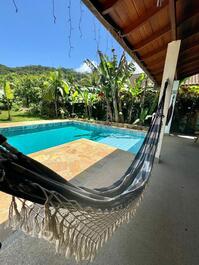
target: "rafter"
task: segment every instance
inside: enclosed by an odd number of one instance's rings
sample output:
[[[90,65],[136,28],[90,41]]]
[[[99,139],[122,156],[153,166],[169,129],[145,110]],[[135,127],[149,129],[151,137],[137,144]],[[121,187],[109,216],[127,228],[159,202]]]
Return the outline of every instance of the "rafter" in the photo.
[[[185,42],[190,38],[185,38],[182,42],[181,48],[183,49],[183,53],[188,51],[189,50],[194,48],[198,46],[199,44],[199,36],[198,39],[197,39],[193,42],[194,41],[190,41],[192,42],[187,44],[186,42],[184,45],[184,41]],[[191,38],[193,36],[192,34]]]
[[[181,57],[178,62],[178,65],[186,63],[184,64],[186,64],[190,62],[196,61],[194,60],[199,58],[199,53],[193,53],[193,54],[187,57]]]
[[[164,69],[162,68],[159,69],[153,72],[154,75],[162,74]]]
[[[107,1],[106,1],[102,11],[102,15],[107,15],[112,9],[119,0],[109,0]]]
[[[154,57],[152,56],[159,54],[157,53],[161,53],[166,50],[167,46],[167,44],[164,44],[166,45],[157,48],[153,50],[152,51],[145,54],[141,55],[143,59],[144,60],[150,58]]]
[[[196,60],[195,60],[191,62],[185,64],[180,67],[180,71],[185,71],[187,69],[191,68],[195,66],[198,66],[199,64],[199,59],[198,59]]]
[[[171,28],[171,32],[172,40],[176,40],[177,36],[176,21],[176,1],[174,0],[169,0],[169,12],[170,16]]]
[[[162,3],[161,7],[156,7],[158,6],[154,5],[148,10],[144,16],[139,16],[139,17],[136,21],[129,23],[130,24],[123,29],[123,33],[122,37],[126,37],[127,36],[137,29],[137,28],[142,26],[144,24],[152,17],[157,14],[157,13],[168,5],[168,0],[166,0]]]
[[[170,25],[168,25],[158,31],[154,32],[151,36],[143,40],[136,44],[135,44],[134,48],[137,50],[143,49],[144,47],[148,45],[153,41],[158,39],[164,35],[164,34],[168,33],[170,29]]]
[[[146,59],[145,58],[141,61],[143,61],[148,64],[148,63],[152,64],[156,64],[156,63],[160,62],[160,60],[164,59],[166,55],[166,51],[165,49],[164,54],[162,53],[158,54],[160,55],[156,54],[156,58],[154,59],[150,57]]]
[[[145,54],[141,54],[142,59],[143,57],[143,61],[144,61],[149,58],[153,58],[152,57],[157,55],[159,53],[165,52],[167,48],[167,43],[162,46],[155,49]],[[187,45],[182,43],[181,48],[183,48],[183,53],[188,51],[190,49],[194,48],[199,45],[199,41],[197,39],[197,41],[190,43],[192,44]],[[188,40],[189,37],[186,38],[182,40],[183,42],[187,40]]]
[[[178,34],[178,38],[183,39],[188,38],[196,34],[198,34],[199,23],[199,19],[195,21],[197,21],[196,25],[194,25],[194,27],[191,31],[187,30],[187,28],[182,25],[185,25],[190,18],[193,18],[190,16],[191,17],[187,18],[188,19],[182,22],[184,23],[180,24],[181,25],[177,28]]]
[[[162,68],[164,68],[164,60],[163,62],[159,62],[161,63],[154,65],[156,66],[150,67],[148,67],[152,73],[153,72],[154,72]]]
[[[185,73],[180,73],[179,75],[179,79],[182,79],[193,75],[197,74],[197,71],[193,70],[190,71]]]

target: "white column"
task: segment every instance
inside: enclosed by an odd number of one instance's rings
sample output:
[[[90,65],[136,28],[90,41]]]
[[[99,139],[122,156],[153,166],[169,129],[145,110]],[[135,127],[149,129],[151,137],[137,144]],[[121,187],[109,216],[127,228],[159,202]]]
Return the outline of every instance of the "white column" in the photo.
[[[175,80],[173,83],[173,85],[171,97],[169,107],[170,107],[173,101],[173,110],[171,114],[170,120],[168,124],[168,125],[165,126],[165,133],[168,134],[170,133],[170,130],[173,117],[174,111],[176,100],[177,95],[178,91],[179,84],[179,80]]]
[[[178,41],[173,41],[168,44],[167,48],[167,52],[165,61],[163,74],[160,92],[160,99],[161,97],[163,92],[164,86],[166,80],[169,79],[169,83],[166,94],[164,108],[164,116],[165,118],[163,120],[162,127],[161,131],[158,145],[156,153],[156,158],[160,158],[161,149],[162,145],[163,137],[165,129],[166,118],[167,116],[169,106],[173,84],[177,64],[178,56],[180,48],[181,40],[176,40]]]

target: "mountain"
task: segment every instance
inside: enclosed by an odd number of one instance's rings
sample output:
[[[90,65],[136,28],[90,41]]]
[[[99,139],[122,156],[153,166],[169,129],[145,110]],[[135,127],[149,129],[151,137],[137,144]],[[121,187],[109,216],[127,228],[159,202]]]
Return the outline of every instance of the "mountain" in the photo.
[[[43,74],[47,72],[54,71],[58,69],[60,69],[66,74],[72,74],[76,76],[80,77],[84,76],[84,74],[76,72],[75,70],[67,68],[57,68],[45,66],[37,65],[31,65],[19,67],[10,67],[0,64],[0,75],[3,75],[11,73],[22,74],[33,74],[31,75],[38,74]]]

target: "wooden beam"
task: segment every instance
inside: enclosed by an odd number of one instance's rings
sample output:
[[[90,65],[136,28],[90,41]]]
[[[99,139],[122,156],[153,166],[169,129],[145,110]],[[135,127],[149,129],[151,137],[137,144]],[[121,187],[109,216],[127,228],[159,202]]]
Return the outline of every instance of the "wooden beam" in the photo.
[[[194,24],[197,24],[193,26],[195,27],[190,30],[187,30],[187,27],[184,26],[190,18],[192,18],[193,17],[189,17],[189,18],[186,18],[188,19],[182,22],[184,23],[180,24],[180,25],[177,29],[178,34],[178,38],[183,40],[184,39],[188,38],[194,35],[198,34],[199,23],[199,19],[196,20],[197,23]],[[190,20],[189,24],[190,22],[190,26],[192,22]]]
[[[163,66],[161,70],[161,67],[160,69],[155,71],[155,72],[152,73],[155,75],[157,75],[162,74],[164,69],[163,70],[164,67]]]
[[[119,0],[110,0],[106,1],[102,11],[102,15],[106,15],[112,10],[115,5]]]
[[[170,16],[171,28],[171,32],[172,40],[176,40],[177,36],[176,23],[176,1],[174,0],[169,0],[169,12]]]
[[[184,41],[188,40],[188,38],[186,38],[181,42],[183,42],[182,49],[181,47],[182,53],[185,53],[190,50],[198,46],[199,46],[199,38],[193,42],[190,43],[192,44],[188,43],[188,45],[183,43],[185,42]]]
[[[199,59],[199,53],[193,53],[191,56],[183,57],[180,58],[178,62],[178,65],[182,64],[186,64],[190,62],[192,62],[196,59]]]
[[[192,71],[184,73],[183,75],[183,73],[181,74],[180,72],[179,76],[179,80],[180,80],[187,77],[197,74],[198,72],[194,70],[192,70]]]
[[[154,60],[153,57],[151,57],[147,59],[143,58],[143,60],[141,61],[143,61],[148,64],[148,63],[152,64],[156,64],[156,63],[160,62],[160,60],[164,59],[166,55],[166,51],[165,49],[164,54],[162,53],[158,54],[160,55],[156,54],[156,58]]]
[[[192,66],[192,67],[185,69],[181,71],[179,71],[179,75],[183,75],[181,74],[185,75],[184,74],[194,71],[197,75],[198,71],[196,68],[196,66]]]
[[[143,58],[143,60],[150,58],[151,58],[155,55],[159,53],[162,53],[163,51],[166,52],[167,44],[164,44],[166,45],[157,48],[153,50],[152,51],[142,55],[141,53],[141,57]]]
[[[163,35],[167,33],[170,29],[170,25],[167,25],[162,29],[158,31],[157,31],[148,38],[147,38],[144,40],[140,41],[137,45],[135,43],[134,49],[135,47],[135,52],[136,50],[140,50],[142,49],[151,42],[159,38]],[[191,32],[186,32],[186,34],[184,34],[183,39],[185,39],[191,37],[193,35],[198,34],[198,27],[197,27]],[[188,19],[184,21],[183,22],[177,29],[180,32],[181,29],[183,29],[183,25],[189,18],[190,20],[190,16],[186,18]]]
[[[166,52],[167,44],[164,45],[153,50],[145,54],[141,54],[141,58],[142,56],[143,61],[145,61],[145,59],[151,58],[156,55],[156,54],[161,53],[164,51]],[[193,42],[187,46],[188,45],[184,44],[184,41],[188,40],[189,37],[188,37],[184,39],[183,38],[181,47],[182,53],[187,52],[187,50],[191,49],[199,45],[199,41],[197,40],[194,42]]]
[[[157,6],[153,4],[153,5],[148,11],[147,9],[145,13],[143,16],[139,16],[139,18],[133,22],[129,23],[129,25],[124,28],[123,31],[122,37],[126,37],[127,36],[133,32],[139,27],[140,27],[146,23],[150,18],[157,14],[157,13],[168,5],[168,0],[166,0],[162,3],[161,7],[157,7]]]
[[[198,71],[199,59],[197,60],[196,60],[190,63],[186,64],[179,68],[178,68],[180,73],[188,71],[193,68],[194,70],[195,68],[197,72]]]
[[[197,63],[198,63],[199,59],[198,58],[196,59],[184,64],[181,68],[185,68],[185,66],[190,65]]]
[[[198,15],[199,11],[199,6],[198,1],[192,1],[190,8],[187,8],[185,13],[184,11],[180,17],[179,16],[178,26],[179,26],[185,22],[186,21],[193,17]]]
[[[134,48],[137,50],[141,50],[142,49],[146,46],[148,45],[153,41],[158,39],[170,31],[170,25],[168,25],[158,31],[154,32],[151,36],[143,40],[136,44],[135,44]]]

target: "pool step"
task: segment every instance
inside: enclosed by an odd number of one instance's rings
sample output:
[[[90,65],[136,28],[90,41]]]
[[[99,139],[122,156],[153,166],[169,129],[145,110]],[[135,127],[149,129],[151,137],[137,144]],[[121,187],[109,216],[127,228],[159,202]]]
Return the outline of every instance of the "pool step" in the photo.
[[[133,137],[131,136],[125,135],[123,138],[115,136],[109,136],[98,141],[100,142],[108,145],[113,146],[126,151],[130,151],[134,146],[140,143],[140,139],[131,138]]]

